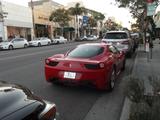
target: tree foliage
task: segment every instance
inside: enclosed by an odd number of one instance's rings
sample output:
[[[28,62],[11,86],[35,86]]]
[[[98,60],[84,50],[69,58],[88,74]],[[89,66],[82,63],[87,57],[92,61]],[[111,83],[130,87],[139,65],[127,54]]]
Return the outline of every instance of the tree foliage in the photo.
[[[102,20],[106,19],[105,18],[104,14],[96,12],[94,13],[93,14],[94,19],[98,21]]]
[[[107,19],[104,24],[106,29],[109,30],[118,30],[122,28],[122,25],[121,25],[110,19]]]
[[[138,18],[141,13],[137,12],[143,9],[146,9],[147,5],[147,0],[115,0],[119,5],[119,7],[125,7],[129,8],[131,13],[132,13],[133,17],[137,18],[137,16]],[[152,1],[158,2],[158,0],[154,0]]]
[[[69,12],[71,15],[75,15],[76,16],[81,15],[81,14],[86,12],[86,9],[85,8],[80,6],[80,3],[75,3],[77,4],[73,7],[69,8]]]
[[[69,17],[69,12],[67,10],[63,9],[57,9],[57,10],[52,12],[49,19],[51,21],[59,23],[60,26],[63,27],[66,25],[67,26],[69,21],[71,20],[70,15]]]
[[[97,22],[96,19],[92,18],[94,17],[89,17],[88,23],[90,26],[91,27],[96,27],[97,26]]]

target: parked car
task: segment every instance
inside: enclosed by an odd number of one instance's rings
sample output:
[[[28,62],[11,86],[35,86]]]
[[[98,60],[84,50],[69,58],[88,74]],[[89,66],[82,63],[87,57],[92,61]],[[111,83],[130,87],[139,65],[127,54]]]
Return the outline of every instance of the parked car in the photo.
[[[4,41],[0,43],[0,49],[4,50],[7,49],[12,50],[16,48],[27,48],[29,45],[28,41],[24,38],[15,38],[10,41]]]
[[[99,38],[97,36],[93,35],[87,35],[87,40],[92,40],[90,41],[94,40],[97,40]]]
[[[82,36],[80,37],[75,39],[75,41],[86,41],[87,40],[87,36]]]
[[[56,114],[56,108],[55,104],[44,100],[34,95],[33,94],[29,89],[20,85],[11,84],[3,82],[0,82],[0,120],[52,120],[55,118]]]
[[[43,37],[39,37],[41,38],[35,38],[34,40],[30,41],[29,40],[29,45],[32,46],[38,46],[39,47],[45,45],[50,45],[51,44],[51,40],[49,38]]]
[[[103,42],[115,45],[120,51],[124,51],[127,55],[131,56],[133,52],[134,42],[130,35],[130,33],[126,31],[110,31],[108,32],[107,32],[102,40],[102,42]]]
[[[82,84],[90,84],[94,86],[98,89],[107,89],[111,90],[113,89],[115,85],[115,81],[118,76],[119,72],[125,69],[125,56],[124,52],[119,52],[115,46],[106,44],[104,43],[92,43],[90,44],[84,44],[80,45],[64,54],[57,54],[53,56],[46,59],[45,62],[45,76],[47,81],[50,82],[56,83],[57,82],[63,83]]]
[[[67,42],[67,38],[66,40],[63,36],[59,36],[55,37],[53,40],[52,38],[53,43],[59,44],[60,43],[66,43]]]
[[[139,33],[132,33],[131,36],[134,42],[134,51],[137,47],[138,48],[139,43],[140,39],[140,37]]]

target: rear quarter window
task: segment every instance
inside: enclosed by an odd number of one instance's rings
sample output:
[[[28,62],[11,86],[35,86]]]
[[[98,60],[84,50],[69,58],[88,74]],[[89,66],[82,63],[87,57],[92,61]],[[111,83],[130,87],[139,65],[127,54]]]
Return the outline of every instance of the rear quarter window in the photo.
[[[97,46],[93,45],[94,46],[88,45],[82,45],[84,46],[80,46],[71,51],[68,55],[68,57],[77,58],[87,58],[94,57],[103,53],[104,51],[104,47]]]

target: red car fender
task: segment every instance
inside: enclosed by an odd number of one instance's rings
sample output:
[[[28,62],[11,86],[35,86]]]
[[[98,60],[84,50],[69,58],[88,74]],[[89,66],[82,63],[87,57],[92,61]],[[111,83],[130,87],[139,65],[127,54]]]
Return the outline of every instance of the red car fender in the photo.
[[[106,85],[107,83],[109,88],[110,77],[112,72],[113,66],[114,68],[114,63],[113,59],[109,59],[111,60],[108,60],[104,62],[105,64],[105,69],[104,67],[105,75],[101,77],[105,78],[100,80],[102,81],[98,80],[97,80],[95,84],[97,85],[95,86],[99,89],[103,89],[102,90],[106,89]]]

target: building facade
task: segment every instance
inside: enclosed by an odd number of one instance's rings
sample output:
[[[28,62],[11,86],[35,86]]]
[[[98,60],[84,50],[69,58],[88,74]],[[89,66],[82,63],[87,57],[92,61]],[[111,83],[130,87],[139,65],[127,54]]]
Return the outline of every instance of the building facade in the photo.
[[[59,26],[54,23],[50,21],[49,22],[49,18],[52,12],[57,9],[59,8],[63,8],[64,6],[51,0],[38,0],[40,1],[36,1],[30,2],[28,3],[29,7],[32,7],[33,11],[34,22],[35,26],[35,37],[46,37],[53,38],[55,29],[57,29],[55,28]]]
[[[3,1],[1,3],[1,13],[6,13],[1,20],[1,30],[2,32],[3,30],[3,34],[1,31],[3,37],[3,40],[11,39],[15,37],[23,37],[27,39],[27,40],[31,40],[32,35],[33,31],[32,16],[31,9],[27,7],[22,6],[11,3],[10,3]]]

